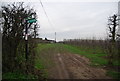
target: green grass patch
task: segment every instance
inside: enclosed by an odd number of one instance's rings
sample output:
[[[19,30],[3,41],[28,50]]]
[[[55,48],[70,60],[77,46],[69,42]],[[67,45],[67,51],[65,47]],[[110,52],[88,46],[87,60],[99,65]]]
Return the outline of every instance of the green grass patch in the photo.
[[[113,77],[115,79],[120,79],[120,72],[113,71],[109,71],[108,70],[107,75]]]
[[[52,65],[51,61],[49,60],[50,56],[49,58],[50,55],[48,54],[50,50],[51,51],[50,49],[54,48],[55,45],[53,44],[48,44],[50,43],[46,44],[42,43],[43,44],[38,44],[37,48],[35,48],[36,52],[35,66],[36,69],[41,70],[42,70],[43,73],[42,74],[43,77],[46,78],[48,77],[48,73],[47,70],[48,66],[47,63],[50,62],[48,63]]]
[[[13,72],[7,72],[9,73],[4,73],[2,76],[3,79],[35,79],[37,78],[33,75],[26,75],[21,73],[15,72],[11,73]]]
[[[120,60],[118,59],[114,59],[113,64],[115,66],[120,66]]]
[[[42,43],[43,44],[38,44],[37,49],[37,51],[40,51],[44,49],[51,48],[55,46],[55,44],[49,44],[51,43],[46,44]]]
[[[102,57],[107,55],[103,52],[103,51],[98,48],[93,49],[91,48],[88,49],[87,47],[87,50],[84,50],[84,46],[82,49],[82,47],[78,47],[70,45],[64,45],[64,48],[68,51],[75,54],[79,54],[84,56],[90,59],[92,63],[91,64],[91,65],[96,66],[107,65],[108,63],[107,59],[105,59]]]

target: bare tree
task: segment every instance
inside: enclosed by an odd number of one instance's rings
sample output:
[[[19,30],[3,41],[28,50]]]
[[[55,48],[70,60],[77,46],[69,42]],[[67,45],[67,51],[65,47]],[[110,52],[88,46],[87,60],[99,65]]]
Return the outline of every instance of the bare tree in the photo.
[[[117,36],[118,23],[118,17],[115,13],[112,17],[111,15],[108,20],[109,20],[108,27],[109,25],[109,36],[111,41],[114,42],[115,42],[118,35]]]
[[[110,41],[108,47],[108,52],[109,56],[108,54],[109,60],[109,64],[112,65],[113,65],[113,60],[115,56],[116,58],[116,54],[119,54],[115,51],[119,51],[117,49],[117,43],[116,42],[119,36],[117,30],[118,32],[118,22],[119,18],[118,20],[118,15],[114,14],[114,15],[109,17],[108,21],[110,22],[108,24],[109,28],[108,26],[109,30],[109,35]]]

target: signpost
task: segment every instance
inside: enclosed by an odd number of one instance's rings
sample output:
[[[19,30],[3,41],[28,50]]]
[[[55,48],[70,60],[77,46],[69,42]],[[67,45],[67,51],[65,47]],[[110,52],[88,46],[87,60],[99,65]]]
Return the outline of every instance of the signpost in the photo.
[[[34,18],[31,19],[30,20],[29,18],[28,23],[32,23],[38,21]]]
[[[37,20],[34,18],[30,18],[30,17],[26,19],[25,26],[26,24],[25,29],[25,47],[26,55],[25,56],[27,61],[28,57],[28,29],[27,24],[30,23],[35,23]]]

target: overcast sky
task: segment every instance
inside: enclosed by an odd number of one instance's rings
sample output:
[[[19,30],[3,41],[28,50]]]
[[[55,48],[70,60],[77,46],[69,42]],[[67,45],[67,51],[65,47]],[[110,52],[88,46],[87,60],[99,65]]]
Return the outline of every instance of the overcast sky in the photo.
[[[106,36],[107,22],[108,17],[112,15],[117,13],[118,9],[118,0],[101,0],[103,1],[97,0],[98,1],[92,0],[83,0],[85,1],[77,0],[65,0],[67,1],[59,0],[42,0],[44,8],[49,18],[50,22],[48,20],[43,10],[43,9],[40,4],[39,0],[34,0],[34,2],[30,1],[29,3],[26,3],[35,9],[38,15],[38,22],[40,26],[40,29],[38,30],[39,34],[39,37],[45,38],[45,37],[50,39],[54,39],[55,37],[54,33],[56,32],[57,34],[57,41],[64,40],[62,39],[86,38],[90,38],[94,37],[99,38],[105,38]]]

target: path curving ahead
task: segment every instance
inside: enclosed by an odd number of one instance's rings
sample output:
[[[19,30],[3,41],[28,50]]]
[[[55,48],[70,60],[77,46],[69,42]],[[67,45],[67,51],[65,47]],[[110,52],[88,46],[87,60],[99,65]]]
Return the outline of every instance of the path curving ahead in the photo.
[[[47,71],[49,71],[49,79],[110,79],[110,77],[106,76],[106,70],[102,69],[103,68],[98,68],[90,66],[89,67],[90,62],[89,59],[86,58],[82,56],[75,54],[66,53],[62,54],[58,53],[59,54],[54,54],[54,59],[55,65]]]

